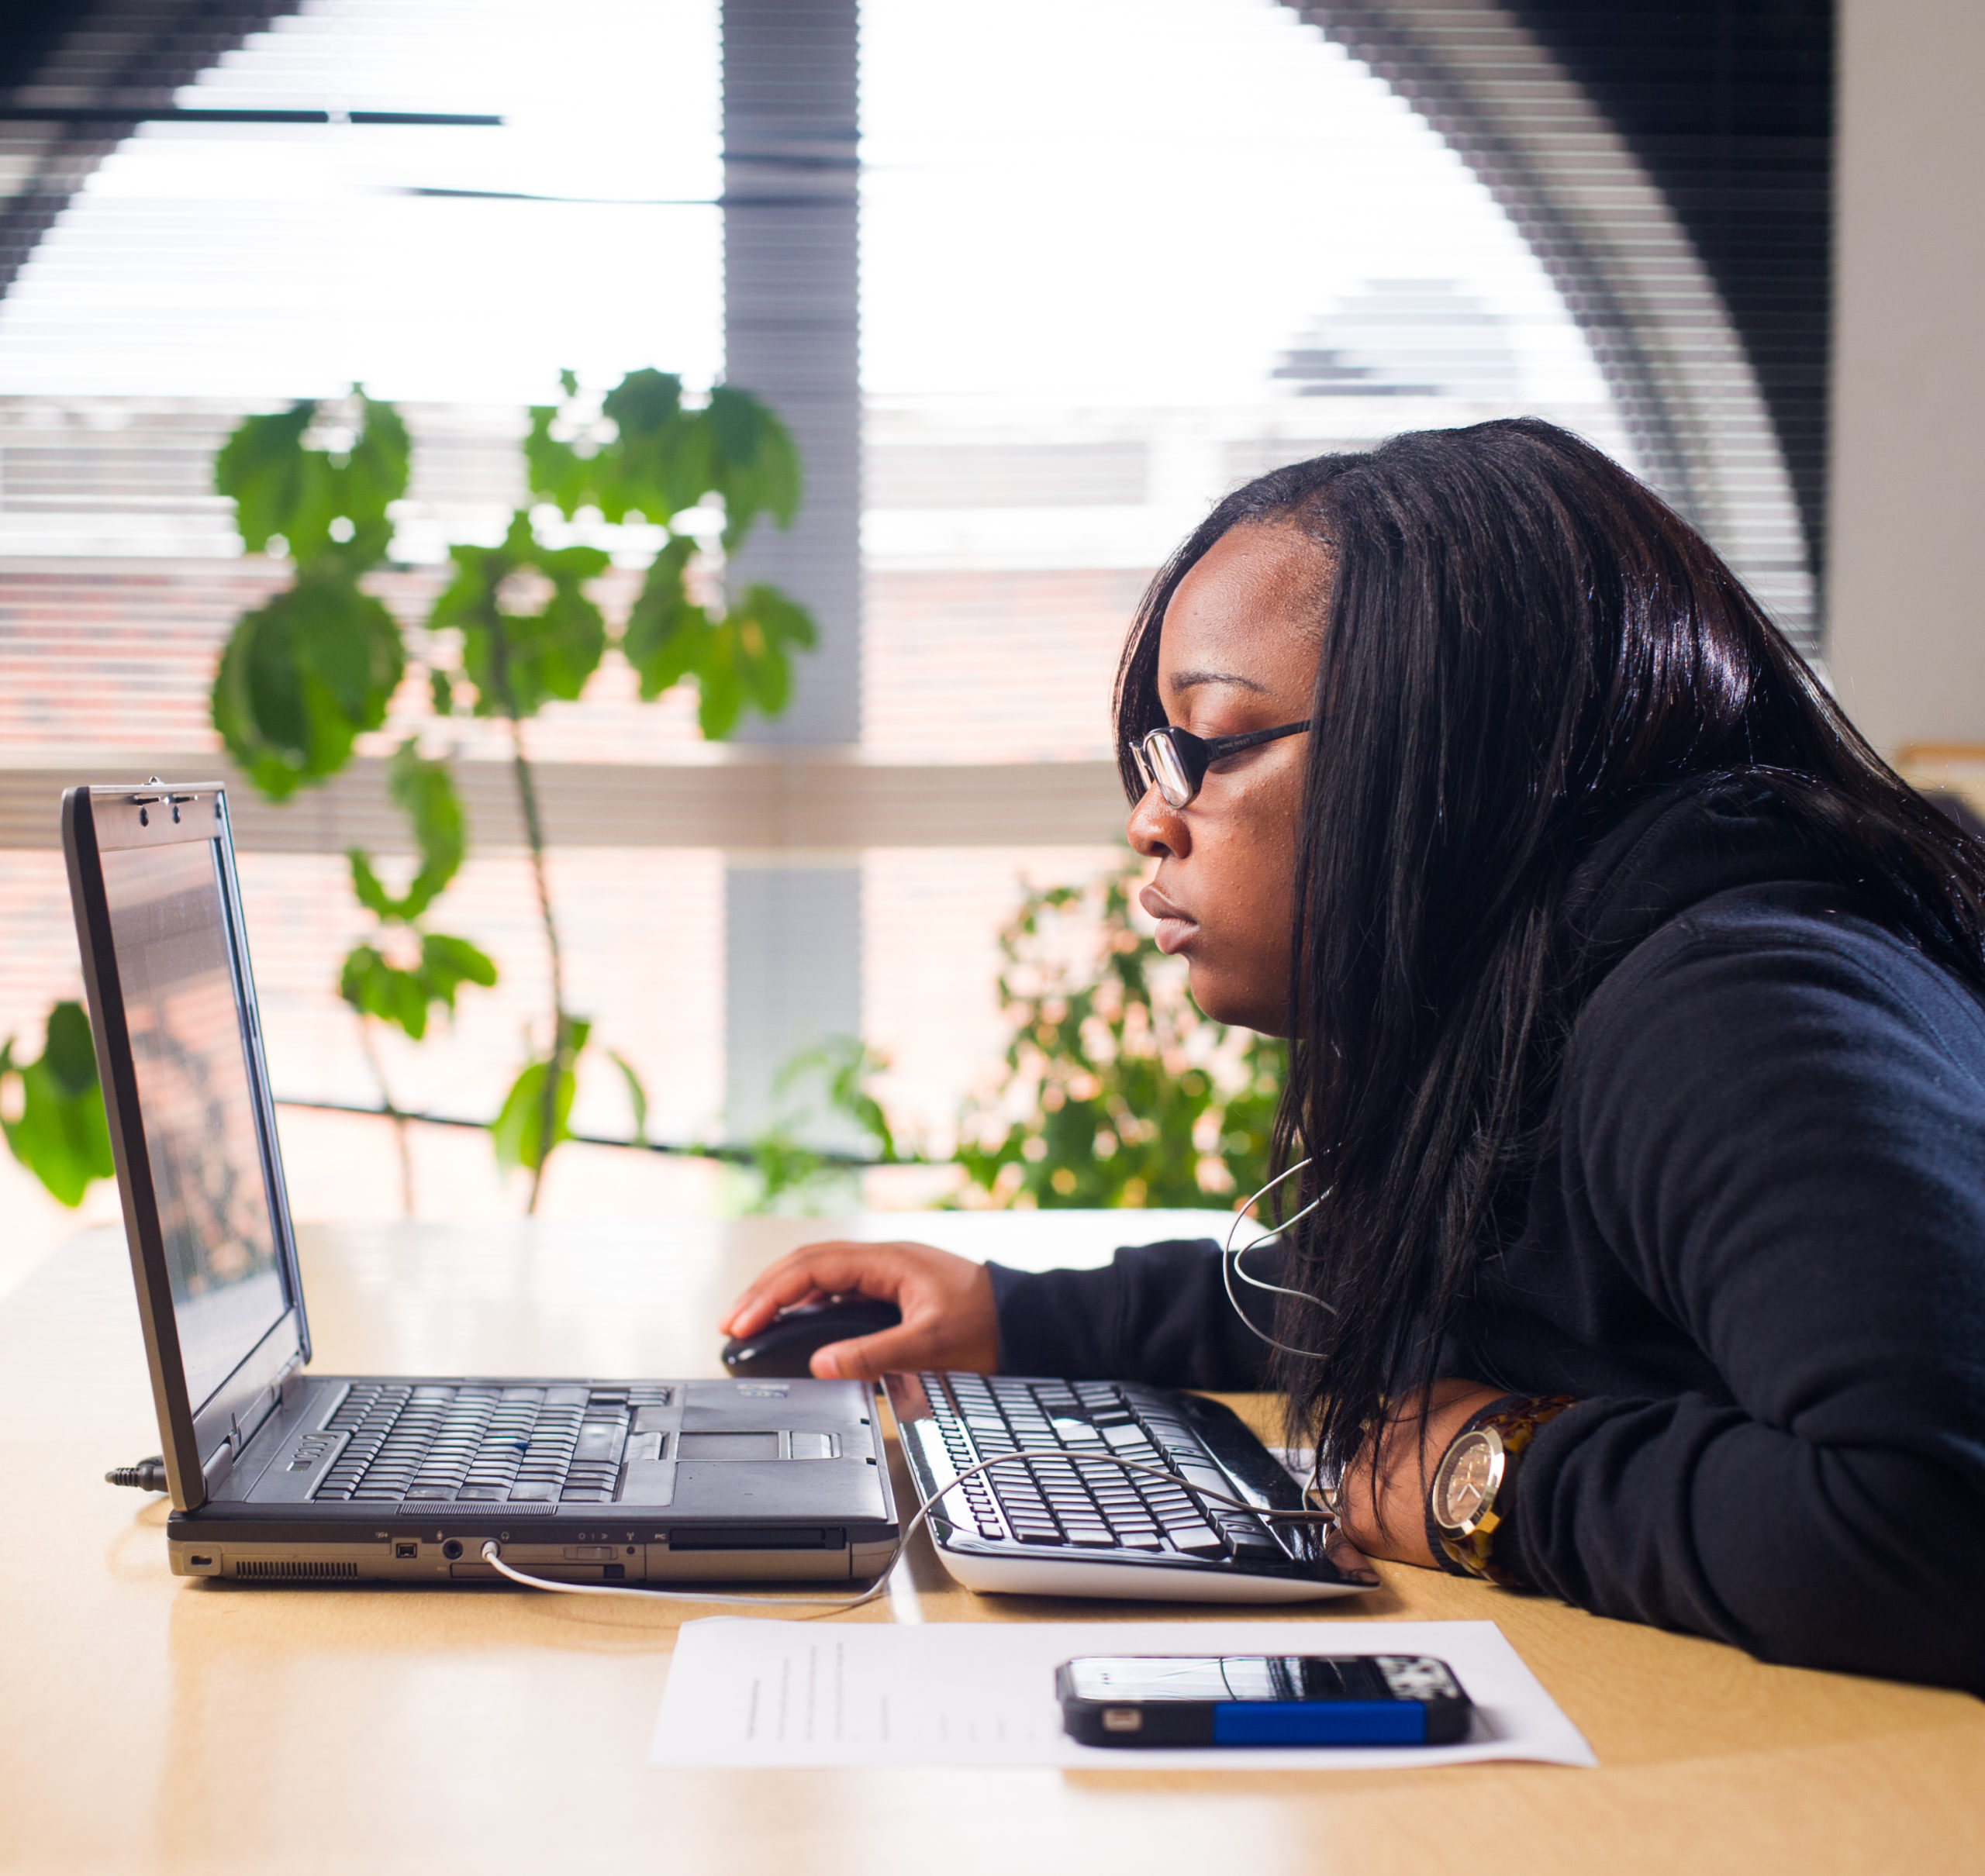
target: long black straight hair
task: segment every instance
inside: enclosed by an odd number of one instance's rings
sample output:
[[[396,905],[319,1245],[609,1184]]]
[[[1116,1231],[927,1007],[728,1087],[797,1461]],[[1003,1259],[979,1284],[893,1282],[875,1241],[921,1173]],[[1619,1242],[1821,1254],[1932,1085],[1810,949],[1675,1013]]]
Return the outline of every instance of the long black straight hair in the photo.
[[[1299,1202],[1325,1201],[1289,1245],[1276,1334],[1306,1354],[1278,1358],[1292,1422],[1340,1467],[1352,1463],[1387,1402],[1410,1398],[1427,1382],[1537,1151],[1584,967],[1565,913],[1566,880],[1583,851],[1652,792],[1694,776],[1743,775],[1776,798],[1862,895],[1940,962],[1985,987],[1985,854],[1882,763],[1717,553],[1665,503],[1600,452],[1548,422],[1523,419],[1400,436],[1369,452],[1324,457],[1270,472],[1222,500],[1158,574],[1141,603],[1119,668],[1115,707],[1120,743],[1166,721],[1156,681],[1160,631],[1172,593],[1213,544],[1234,527],[1282,524],[1307,534],[1328,567],[1314,714],[1326,720],[1307,740],[1294,897],[1289,1070],[1276,1129],[1273,1171],[1308,1155]],[[1121,758],[1127,791],[1142,791],[1127,753]]]

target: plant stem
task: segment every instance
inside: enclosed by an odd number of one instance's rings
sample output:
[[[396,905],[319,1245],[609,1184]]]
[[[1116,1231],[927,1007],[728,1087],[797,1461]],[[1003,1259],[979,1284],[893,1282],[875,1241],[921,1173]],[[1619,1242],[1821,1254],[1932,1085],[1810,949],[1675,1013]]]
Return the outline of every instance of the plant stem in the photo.
[[[509,678],[505,622],[493,600],[488,620],[491,686],[499,707],[510,726],[513,769],[531,861],[540,916],[547,939],[554,1026],[541,1103],[540,1150],[526,1205],[526,1216],[534,1214],[539,1202],[545,1171],[554,1146],[558,1091],[570,1063],[570,1024],[564,995],[561,951],[549,891],[545,843],[533,776],[526,751],[521,720]]]
[[[416,1209],[414,1179],[407,1115],[398,1107],[392,1095],[373,1033],[371,1019],[361,1012],[357,1017],[362,1049],[380,1093],[382,1109],[395,1128],[400,1165],[402,1209],[405,1217],[413,1218]]]
[[[509,717],[513,745],[513,765],[530,857],[540,912],[547,941],[553,1005],[554,1033],[542,1098],[539,1155],[526,1207],[527,1215],[535,1213],[554,1142],[558,1092],[568,1067],[570,1028],[564,994],[561,951],[549,890],[545,846],[533,777],[526,753],[521,722],[513,712]]]

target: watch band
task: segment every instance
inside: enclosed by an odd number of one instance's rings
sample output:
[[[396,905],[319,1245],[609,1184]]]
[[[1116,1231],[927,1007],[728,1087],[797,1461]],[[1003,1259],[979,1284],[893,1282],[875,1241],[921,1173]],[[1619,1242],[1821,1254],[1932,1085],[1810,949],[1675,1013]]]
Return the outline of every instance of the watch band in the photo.
[[[1476,1577],[1509,1586],[1521,1587],[1521,1579],[1493,1558],[1495,1534],[1507,1520],[1519,1460],[1541,1427],[1575,1402],[1574,1396],[1512,1393],[1490,1402],[1472,1416],[1450,1443],[1436,1467],[1424,1509],[1428,1545],[1438,1564],[1449,1574]],[[1459,1533],[1443,1527],[1434,1511],[1437,1490],[1451,1454],[1468,1436],[1486,1430],[1493,1433],[1500,1443],[1503,1467],[1491,1498]]]

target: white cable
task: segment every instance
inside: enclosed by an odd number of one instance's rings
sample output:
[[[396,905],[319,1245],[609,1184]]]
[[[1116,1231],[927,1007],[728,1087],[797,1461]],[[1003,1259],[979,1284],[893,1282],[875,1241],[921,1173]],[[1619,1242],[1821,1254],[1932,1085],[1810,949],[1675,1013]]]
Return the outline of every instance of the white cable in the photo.
[[[912,1536],[951,1490],[996,1465],[1026,1460],[1054,1460],[1065,1464],[1103,1462],[1178,1485],[1197,1499],[1214,1501],[1263,1519],[1327,1525],[1338,1522],[1334,1509],[1266,1508],[1198,1485],[1179,1474],[1107,1451],[1079,1452],[1060,1447],[1054,1449],[1022,1449],[979,1461],[961,1471],[930,1498],[920,1502],[917,1512],[903,1529],[889,1560],[869,1588],[851,1596],[755,1594],[661,1589],[643,1586],[568,1582],[534,1576],[504,1561],[498,1540],[488,1538],[482,1547],[481,1557],[504,1577],[523,1585],[558,1593],[777,1608],[818,1605],[830,1613],[848,1612],[881,1598]],[[1311,1488],[1323,1495],[1313,1465]]]
[[[1241,1260],[1262,1243],[1282,1236],[1318,1209],[1329,1195],[1328,1189],[1279,1226],[1237,1250],[1233,1240],[1251,1209],[1276,1187],[1312,1163],[1307,1157],[1271,1180],[1238,1208],[1227,1236],[1222,1260],[1223,1282],[1230,1305],[1248,1331],[1276,1350],[1307,1358],[1323,1359],[1322,1352],[1303,1350],[1282,1342],[1257,1326],[1248,1316],[1234,1291],[1233,1281],[1236,1275],[1252,1288],[1273,1294],[1293,1297],[1337,1314],[1334,1306],[1306,1292],[1248,1275]]]

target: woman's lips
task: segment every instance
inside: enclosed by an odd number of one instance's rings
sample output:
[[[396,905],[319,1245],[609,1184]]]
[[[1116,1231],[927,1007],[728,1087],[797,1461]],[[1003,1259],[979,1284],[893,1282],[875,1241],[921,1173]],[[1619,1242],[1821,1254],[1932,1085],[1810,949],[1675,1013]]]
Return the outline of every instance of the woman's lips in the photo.
[[[1147,913],[1156,921],[1155,943],[1162,954],[1175,955],[1183,949],[1197,930],[1197,922],[1163,895],[1155,886],[1147,886],[1140,895],[1140,902]]]

